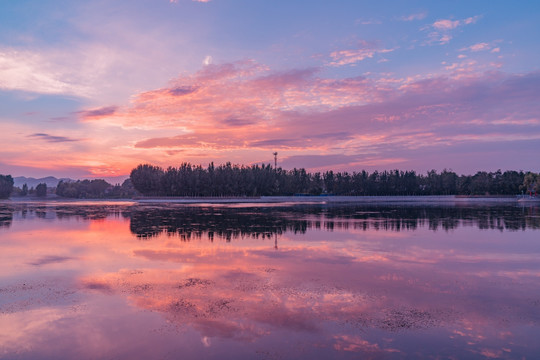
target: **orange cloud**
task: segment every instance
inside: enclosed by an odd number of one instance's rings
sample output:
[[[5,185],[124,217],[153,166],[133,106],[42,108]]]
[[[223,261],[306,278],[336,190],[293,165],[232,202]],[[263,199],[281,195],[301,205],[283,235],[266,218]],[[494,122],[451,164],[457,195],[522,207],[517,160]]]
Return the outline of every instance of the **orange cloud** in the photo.
[[[496,65],[482,64],[466,58],[460,62],[445,64],[442,72],[435,75],[397,78],[389,74],[340,78],[324,77],[325,68],[307,68],[276,72],[250,59],[226,64],[204,66],[196,73],[179,76],[164,87],[134,95],[129,106],[107,106],[87,109],[75,113],[80,117],[79,128],[66,128],[56,132],[40,130],[23,124],[6,124],[2,140],[7,150],[3,162],[9,166],[86,170],[87,176],[109,177],[127,174],[140,162],[151,162],[165,167],[183,161],[220,163],[228,161],[245,164],[271,160],[271,152],[279,150],[283,165],[308,166],[299,159],[309,159],[310,169],[323,169],[335,166],[349,170],[363,166],[398,167],[410,160],[407,154],[429,148],[422,156],[448,153],[448,147],[459,148],[460,144],[492,141],[533,141],[540,137],[537,127],[538,106],[535,95],[539,87],[537,73],[512,75],[494,71]],[[374,44],[361,43],[366,50],[377,51]],[[32,139],[47,140],[29,142],[28,134],[33,134]],[[24,143],[15,134],[23,134]]]

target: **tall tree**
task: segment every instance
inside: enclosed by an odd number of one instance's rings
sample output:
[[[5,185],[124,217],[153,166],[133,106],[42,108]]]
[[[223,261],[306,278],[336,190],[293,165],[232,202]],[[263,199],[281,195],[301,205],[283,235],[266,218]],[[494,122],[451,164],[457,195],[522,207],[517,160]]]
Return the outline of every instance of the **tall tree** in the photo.
[[[47,187],[45,183],[41,183],[36,186],[36,196],[41,197],[45,197],[47,194]]]
[[[524,177],[522,187],[522,189],[532,195],[532,192],[536,192],[537,190],[538,181],[539,175],[535,173],[531,172],[528,172]]]
[[[8,198],[10,195],[13,189],[14,181],[11,175],[0,175],[0,198]]]
[[[143,164],[132,170],[130,177],[134,187],[138,191],[145,195],[159,195],[162,188],[161,179],[164,174],[163,170],[159,167],[147,164]]]

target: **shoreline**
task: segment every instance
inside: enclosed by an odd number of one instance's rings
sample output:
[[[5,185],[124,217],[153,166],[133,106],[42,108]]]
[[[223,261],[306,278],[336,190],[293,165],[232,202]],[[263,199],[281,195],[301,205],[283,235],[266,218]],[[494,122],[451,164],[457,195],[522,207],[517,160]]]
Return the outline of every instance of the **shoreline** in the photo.
[[[479,196],[433,195],[428,195],[424,196],[263,196],[256,198],[163,198],[159,197],[149,198],[138,198],[133,200],[142,203],[179,203],[188,204],[211,203],[306,203],[323,204],[356,203],[360,204],[385,203],[441,203],[450,204],[461,203],[465,204],[484,203],[503,203],[514,204],[526,202],[536,203],[540,203],[540,198],[522,199],[515,196],[502,196],[498,197],[488,196],[483,197]]]
[[[347,203],[368,204],[380,203],[385,204],[391,203],[406,204],[421,204],[425,203],[436,204],[488,204],[492,203],[501,204],[540,204],[540,197],[516,196],[475,196],[453,195],[423,195],[418,196],[272,196],[250,197],[225,197],[221,198],[211,197],[138,197],[130,199],[76,199],[56,197],[33,198],[23,197],[18,197],[0,200],[0,204],[41,203],[59,204],[63,203],[85,205],[109,203],[132,204],[244,204],[263,204],[267,203],[276,204],[297,204],[343,204]]]

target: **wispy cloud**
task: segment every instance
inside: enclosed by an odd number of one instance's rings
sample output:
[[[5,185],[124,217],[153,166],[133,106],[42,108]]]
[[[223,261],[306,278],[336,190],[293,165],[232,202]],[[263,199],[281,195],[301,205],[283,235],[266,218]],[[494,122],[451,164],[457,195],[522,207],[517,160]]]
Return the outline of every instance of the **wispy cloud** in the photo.
[[[169,93],[174,96],[181,96],[190,94],[196,91],[198,87],[194,86],[176,86],[178,87],[174,87],[169,90]]]
[[[190,43],[190,49],[197,52],[199,44],[188,37],[187,31],[173,31],[172,28],[181,28],[181,25],[161,24],[150,29],[142,24],[151,20],[144,14],[135,14],[135,10],[118,13],[114,10],[105,13],[98,3],[69,4],[78,10],[66,13],[66,19],[51,27],[62,26],[61,36],[55,41],[35,40],[31,43],[12,45],[0,44],[0,90],[26,92],[33,96],[43,94],[77,97],[90,106],[98,106],[107,102],[128,102],[131,94],[142,89],[153,88],[164,83],[178,72],[178,68],[188,68],[192,61],[186,56],[177,53],[178,45]],[[155,6],[162,9],[169,6]],[[122,6],[118,4],[111,7]]]
[[[69,142],[73,142],[80,141],[80,139],[75,139],[67,137],[61,136],[56,136],[44,133],[33,133],[35,134],[28,135],[28,137],[42,140],[53,143]]]
[[[373,19],[360,19],[356,21],[356,24],[367,25],[377,25],[382,24],[382,22],[381,20]]]
[[[351,49],[335,51],[329,54],[333,61],[329,62],[329,66],[336,66],[351,65],[364,60],[368,58],[373,58],[377,54],[381,54],[391,52],[395,49],[383,49],[379,48],[376,44],[365,41],[360,41],[358,49]]]
[[[74,78],[67,75],[68,70],[62,67],[63,62],[60,58],[60,54],[51,53],[47,54],[36,52],[19,50],[11,48],[0,48],[0,89],[5,90],[13,90],[46,94],[62,94],[75,95],[85,97],[89,96],[89,88],[83,83],[79,81],[65,80]]]
[[[211,65],[213,62],[213,57],[209,55],[207,55],[203,60],[203,65]]]
[[[342,50],[333,52],[329,55],[332,57],[333,61],[328,64],[334,66],[340,66],[354,64],[363,60],[367,58],[372,58],[375,54],[382,53],[387,53],[393,51],[393,49],[381,49],[377,50],[373,49],[358,49],[354,50]]]
[[[468,50],[474,52],[483,51],[491,49],[491,45],[485,42],[481,42],[483,43],[478,43],[467,47],[461,48],[460,51],[464,51]]]
[[[400,19],[403,21],[410,21],[421,20],[425,18],[426,18],[427,14],[426,12],[421,12],[417,13],[414,13],[406,16],[402,16]]]
[[[446,44],[453,38],[452,32],[458,28],[467,25],[476,23],[480,18],[480,16],[474,16],[462,20],[442,19],[437,20],[433,23],[421,29],[430,31],[428,35],[429,39],[428,44],[437,43],[441,45]]]
[[[437,30],[444,31],[451,30],[456,28],[460,25],[460,21],[456,20],[442,19],[443,20],[438,20],[433,23],[432,27]]]
[[[95,109],[89,110],[79,111],[75,113],[84,119],[88,119],[99,118],[109,116],[115,114],[118,108],[115,106],[106,106],[108,107],[103,107]],[[179,91],[178,88],[172,88],[174,89],[170,89],[171,94],[177,96],[176,92]]]

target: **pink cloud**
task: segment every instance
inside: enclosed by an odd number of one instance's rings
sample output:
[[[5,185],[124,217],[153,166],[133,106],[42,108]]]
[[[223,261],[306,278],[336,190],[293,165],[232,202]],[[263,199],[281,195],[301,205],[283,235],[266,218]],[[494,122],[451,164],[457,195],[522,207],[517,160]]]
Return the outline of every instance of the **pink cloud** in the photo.
[[[382,21],[378,20],[370,19],[368,20],[357,20],[356,22],[357,24],[368,25],[375,25],[382,24]]]
[[[436,154],[442,157],[467,145],[473,154],[489,144],[511,144],[516,149],[506,153],[515,155],[519,148],[540,139],[540,107],[536,98],[540,87],[539,73],[513,75],[494,71],[492,67],[466,59],[462,62],[446,65],[446,70],[437,75],[402,79],[386,75],[380,78],[362,76],[337,79],[321,76],[322,69],[310,68],[276,72],[261,64],[247,60],[226,64],[204,66],[200,71],[174,79],[168,86],[134,95],[130,106],[119,109],[108,107],[88,110],[80,113],[93,126],[119,126],[132,134],[128,143],[123,145],[116,153],[126,154],[113,166],[107,167],[107,159],[85,159],[97,174],[112,168],[129,168],[144,159],[165,166],[177,161],[210,162],[230,161],[244,163],[270,160],[272,151],[279,150],[283,165],[289,167],[307,167],[311,169],[365,167],[401,167],[415,157],[417,166],[423,160],[440,163],[429,156]]]
[[[449,30],[457,28],[460,24],[460,20],[455,20],[441,19],[443,20],[438,20],[436,21],[432,24],[433,28],[437,29],[438,30]]]
[[[439,40],[440,44],[445,44],[449,42],[452,38],[453,37],[447,34],[445,34],[441,36]]]
[[[405,16],[401,17],[401,20],[406,21],[422,20],[423,19],[427,16],[427,13],[425,12],[422,12],[418,13],[414,13],[407,16]]]
[[[81,111],[80,111],[76,113],[84,119],[89,119],[100,118],[110,116],[115,114],[118,108],[115,106],[106,106],[108,107],[103,107],[94,109]]]
[[[462,22],[467,25],[469,24],[473,24],[477,22],[477,21],[482,17],[477,15],[477,16],[470,17],[463,20]]]
[[[464,51],[467,50],[474,52],[483,51],[491,49],[491,45],[487,43],[483,42],[481,43],[479,43],[460,49],[460,51]]]
[[[63,136],[58,136],[52,135],[45,133],[35,133],[27,136],[34,139],[44,140],[43,141],[55,143],[62,142],[73,142],[80,141],[80,139],[76,139]]]
[[[376,44],[365,41],[360,41],[358,49],[351,49],[335,51],[330,54],[331,59],[334,60],[329,63],[330,66],[340,66],[354,64],[356,63],[372,57],[377,54],[387,53],[393,51],[393,49],[379,49]]]
[[[447,44],[452,38],[451,32],[462,26],[471,24],[475,23],[481,16],[475,16],[461,20],[441,19],[436,21],[432,24],[423,28],[422,30],[432,30],[429,34],[428,44],[431,43]]]
[[[475,17],[470,17],[463,20],[457,20],[443,19],[435,21],[432,25],[432,27],[438,30],[451,30],[456,28],[459,26],[472,24],[476,23],[480,16],[473,16]]]
[[[340,66],[352,64],[359,62],[368,58],[372,58],[375,54],[380,53],[387,53],[393,51],[393,49],[382,49],[378,50],[370,49],[360,49],[356,50],[344,50],[332,52],[330,55],[334,61],[330,62],[330,66]]]

